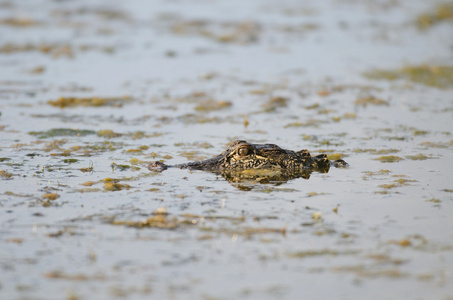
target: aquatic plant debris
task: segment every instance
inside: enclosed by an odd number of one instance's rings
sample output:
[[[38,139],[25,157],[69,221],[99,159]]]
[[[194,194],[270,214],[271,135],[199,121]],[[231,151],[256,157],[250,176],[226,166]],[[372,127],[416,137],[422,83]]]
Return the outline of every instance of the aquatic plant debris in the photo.
[[[399,69],[393,70],[378,69],[365,72],[364,76],[370,79],[387,80],[394,81],[392,80],[404,79],[411,82],[442,89],[453,89],[453,66],[443,65],[416,65],[414,66],[407,66]]]
[[[114,97],[110,98],[104,97],[80,98],[74,97],[61,97],[56,100],[50,100],[46,103],[61,108],[67,108],[79,106],[89,106],[98,107],[107,106],[120,107],[127,103],[131,102],[133,99],[128,96],[124,97]]]
[[[53,128],[55,129],[50,129],[46,131],[33,131],[29,132],[29,134],[35,136],[40,139],[51,138],[55,137],[68,136],[84,136],[94,134],[97,132],[90,130],[75,129],[69,128]]]
[[[435,8],[428,12],[422,14],[418,16],[415,22],[416,26],[421,30],[427,30],[440,23],[447,22],[453,22],[453,1],[441,2],[443,3],[436,4]]]

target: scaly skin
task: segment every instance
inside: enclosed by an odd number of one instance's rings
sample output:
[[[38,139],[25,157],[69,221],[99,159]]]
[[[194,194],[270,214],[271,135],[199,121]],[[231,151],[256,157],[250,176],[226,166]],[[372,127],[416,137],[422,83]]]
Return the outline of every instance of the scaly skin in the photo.
[[[330,166],[339,167],[347,167],[348,165],[345,161],[341,160],[332,161],[328,160],[327,155],[323,154],[312,156],[306,149],[296,152],[289,150],[285,150],[274,144],[252,144],[239,140],[230,144],[228,148],[221,154],[213,158],[205,160],[174,165],[166,165],[162,162],[156,161],[149,164],[148,169],[155,171],[163,171],[170,167],[174,167],[184,169],[213,171],[215,172],[236,171],[255,169],[278,169],[287,172],[300,172],[310,170],[324,173],[328,172]]]

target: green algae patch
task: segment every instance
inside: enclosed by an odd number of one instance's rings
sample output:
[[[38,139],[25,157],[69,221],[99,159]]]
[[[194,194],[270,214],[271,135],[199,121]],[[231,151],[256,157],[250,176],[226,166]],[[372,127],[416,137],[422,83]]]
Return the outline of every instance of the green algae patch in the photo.
[[[453,146],[453,140],[452,140],[448,142],[430,142],[428,141],[420,143],[421,147],[422,146],[433,148],[447,148]]]
[[[112,163],[111,165],[112,169],[116,170],[123,171],[127,170],[131,168],[132,167],[128,165],[120,164]]]
[[[86,98],[68,97],[61,97],[56,100],[49,100],[47,103],[53,106],[61,108],[74,107],[80,106],[99,107],[107,106],[116,107],[120,107],[124,104],[132,101],[131,97],[126,96],[124,97],[90,97]]]
[[[414,130],[413,133],[414,136],[422,136],[426,135],[430,133],[429,131],[421,130]]]
[[[407,80],[411,82],[441,89],[453,89],[453,66],[444,66],[436,65],[432,66],[423,64],[424,65],[408,66],[395,70],[388,70],[378,69],[366,72],[362,75],[369,79],[382,80],[389,80],[391,81],[401,79]]]
[[[122,134],[114,132],[113,130],[99,130],[97,133],[97,134],[99,137],[110,138],[116,138],[121,136]]]
[[[376,160],[378,160],[382,162],[383,163],[391,163],[398,162],[402,160],[404,160],[404,158],[398,156],[390,155],[388,156],[381,156],[377,158],[373,159]]]
[[[68,128],[54,128],[56,129],[52,129],[45,131],[35,131],[29,132],[29,134],[35,136],[40,139],[41,139],[64,136],[83,136],[95,134],[95,131],[89,130],[74,129]]]
[[[433,159],[434,157],[424,155],[420,153],[421,154],[413,155],[406,156],[407,159],[416,160],[422,160]]]
[[[112,170],[125,171],[127,170],[136,171],[140,170],[140,167],[127,165],[121,164],[111,163]]]
[[[104,185],[104,191],[119,191],[124,189],[128,190],[132,187],[131,186],[127,184],[123,184],[116,182],[105,182]]]
[[[342,153],[338,153],[334,152],[336,153],[331,153],[327,154],[329,160],[333,161],[341,159],[345,157],[346,155]]]
[[[416,26],[421,30],[427,30],[436,25],[440,23],[451,21],[453,20],[453,1],[448,1],[450,2],[441,3],[436,6],[432,11],[419,15],[415,21]]]
[[[69,164],[76,163],[80,161],[78,159],[74,159],[70,158],[71,159],[63,159],[62,162]]]

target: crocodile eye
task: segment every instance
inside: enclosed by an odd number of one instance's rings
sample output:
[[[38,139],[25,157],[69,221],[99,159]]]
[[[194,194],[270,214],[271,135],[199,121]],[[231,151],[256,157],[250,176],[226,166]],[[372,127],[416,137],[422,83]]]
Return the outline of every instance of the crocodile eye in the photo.
[[[238,150],[238,154],[241,156],[245,156],[249,154],[250,152],[248,148],[247,147],[243,147],[239,149]]]

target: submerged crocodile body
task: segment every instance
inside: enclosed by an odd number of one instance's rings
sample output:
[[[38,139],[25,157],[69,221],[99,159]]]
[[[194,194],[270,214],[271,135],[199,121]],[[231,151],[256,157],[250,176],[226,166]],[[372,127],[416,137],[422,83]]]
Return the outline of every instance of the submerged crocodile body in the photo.
[[[172,167],[195,170],[204,170],[221,173],[225,173],[238,172],[248,170],[262,170],[262,169],[279,171],[287,174],[291,173],[293,177],[305,177],[304,174],[309,174],[314,171],[318,172],[327,173],[331,166],[338,167],[346,167],[349,165],[343,160],[330,161],[325,153],[315,156],[311,156],[309,152],[305,149],[297,152],[283,149],[274,144],[252,144],[242,140],[238,140],[230,144],[228,148],[218,156],[205,160],[174,165],[166,165],[162,162],[156,161],[149,164],[148,169],[155,171],[162,171]]]

